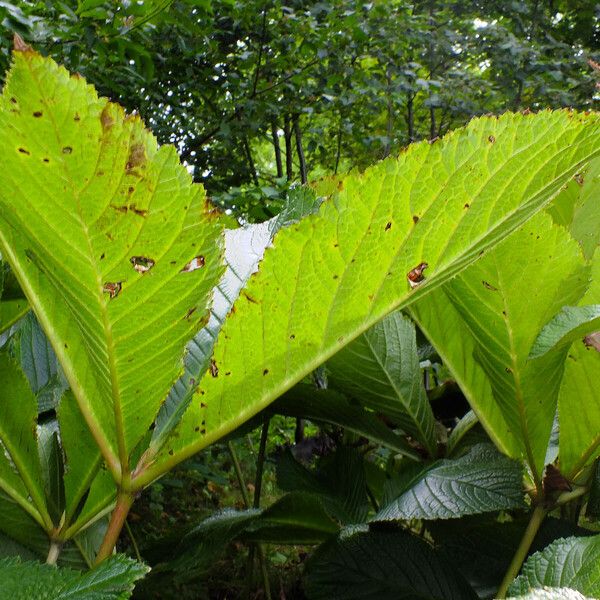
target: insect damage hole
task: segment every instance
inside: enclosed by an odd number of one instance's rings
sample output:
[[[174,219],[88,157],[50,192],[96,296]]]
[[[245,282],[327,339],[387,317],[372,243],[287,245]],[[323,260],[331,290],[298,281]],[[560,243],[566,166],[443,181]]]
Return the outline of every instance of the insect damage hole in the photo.
[[[116,298],[121,291],[122,287],[122,282],[118,281],[116,282],[108,282],[104,283],[103,288],[103,293],[108,293],[111,299]]]
[[[182,268],[180,272],[185,273],[194,271],[205,266],[205,257],[200,255],[194,258],[190,261]]]
[[[141,256],[131,256],[130,261],[133,267],[138,273],[143,274],[147,272],[154,266],[155,262],[153,259]]]

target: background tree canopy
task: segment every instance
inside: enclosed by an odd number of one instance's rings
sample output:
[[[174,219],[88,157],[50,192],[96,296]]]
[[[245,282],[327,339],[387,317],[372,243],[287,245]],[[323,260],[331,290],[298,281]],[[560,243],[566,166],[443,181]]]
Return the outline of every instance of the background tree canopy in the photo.
[[[255,222],[279,212],[288,183],[364,167],[379,158],[395,153],[413,140],[438,137],[479,114],[551,107],[591,108],[599,99],[589,59],[600,60],[600,5],[592,0],[461,1],[351,0],[154,0],[111,2],[99,0],[25,1],[0,3],[3,29],[0,71],[4,73],[8,66],[12,32],[85,77],[105,95],[131,109],[136,108],[161,142],[172,142],[216,202]]]

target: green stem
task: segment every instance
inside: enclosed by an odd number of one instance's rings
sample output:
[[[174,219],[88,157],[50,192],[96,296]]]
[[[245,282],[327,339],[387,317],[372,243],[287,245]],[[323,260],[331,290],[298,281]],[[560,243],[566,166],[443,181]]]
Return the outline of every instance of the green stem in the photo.
[[[46,561],[46,564],[52,565],[56,565],[59,556],[62,549],[62,542],[55,540],[51,540],[50,546]]]
[[[234,469],[244,504],[247,509],[250,508],[250,501],[247,490],[245,482],[237,454],[234,446],[232,442],[228,440],[227,444],[230,455],[234,468]]]
[[[127,521],[128,520],[125,520],[124,525],[131,542],[133,546],[136,557],[139,562],[143,562],[135,537]]]
[[[549,509],[539,505],[533,511],[529,524],[526,529],[520,544],[515,554],[496,595],[497,600],[505,598],[509,587],[512,582],[518,574],[539,529]]]
[[[96,566],[112,554],[119,536],[124,525],[125,521],[134,499],[134,495],[126,492],[120,491],[117,497],[117,501],[114,509],[106,532],[95,561]]]

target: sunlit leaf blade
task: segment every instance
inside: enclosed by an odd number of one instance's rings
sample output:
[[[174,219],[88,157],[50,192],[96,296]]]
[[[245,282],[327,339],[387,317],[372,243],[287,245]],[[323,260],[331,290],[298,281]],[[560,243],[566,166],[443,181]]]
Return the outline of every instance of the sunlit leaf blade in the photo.
[[[583,339],[586,335],[600,330],[600,304],[574,307],[565,305],[561,310],[541,331],[530,353],[530,358],[536,358],[542,356],[551,350],[560,348],[569,345],[577,339]]]
[[[512,436],[518,440],[519,452],[539,474],[543,468],[546,450],[556,410],[565,352],[552,353],[534,361],[528,360],[530,350],[540,330],[565,303],[577,303],[585,291],[590,275],[578,245],[563,228],[556,226],[546,214],[536,217],[474,265],[444,287],[444,292],[459,314],[464,325],[459,330],[462,337],[465,326],[475,341],[473,352],[467,359],[476,362],[487,377],[492,389],[495,402],[490,402],[489,396],[468,398],[493,439],[500,439],[504,448],[513,447]],[[441,330],[436,330],[436,315],[430,308],[421,314],[421,305],[414,307],[415,316],[444,359],[453,352],[457,345],[452,339],[444,338]],[[449,367],[458,362],[456,357],[451,357]],[[495,418],[499,407],[504,419]],[[426,307],[432,296],[421,303]]]
[[[347,398],[341,394],[330,389],[318,390],[313,385],[301,383],[295,386],[281,397],[272,407],[274,412],[289,416],[333,424],[344,428],[385,446],[403,455],[417,460],[421,458],[417,451],[407,443],[405,439],[391,430],[373,413],[366,410],[359,405],[351,404]]]
[[[554,220],[559,224],[568,228],[573,236],[580,244],[586,258],[591,258],[600,242],[600,228],[592,224],[600,222],[600,204],[597,199],[600,192],[600,159],[595,159],[589,164],[588,168],[577,174],[560,194],[549,210]]]
[[[444,459],[434,463],[415,479],[401,495],[381,509],[375,517],[375,521],[392,520],[457,518],[467,515],[525,507],[522,486],[522,468],[518,463],[501,455],[490,445],[480,445],[475,447],[465,456],[452,460]]]
[[[158,415],[151,444],[152,448],[160,448],[187,408],[194,389],[207,368],[216,339],[228,312],[250,276],[257,268],[267,246],[272,241],[274,220],[264,223],[254,224],[238,229],[225,231],[225,248],[224,253],[226,268],[221,279],[214,289],[214,297],[208,322],[187,345],[184,361],[184,373],[171,390]]]
[[[51,529],[52,523],[46,507],[36,437],[37,407],[35,399],[22,372],[6,353],[0,353],[0,425],[0,485],[4,491],[47,527]],[[22,495],[26,489],[26,496]]]
[[[79,76],[70,76],[63,68],[31,51],[16,51],[0,104],[0,142],[5,150],[0,157],[0,246],[56,352],[83,413],[116,476],[119,472],[116,456],[126,463],[128,454],[148,428],[180,369],[184,345],[206,320],[209,295],[222,270],[219,239],[221,226],[206,210],[202,189],[194,185],[172,146],[160,148],[137,116],[126,116],[121,108],[100,97]]]
[[[215,288],[209,321],[194,337],[187,345],[184,361],[184,374],[180,377],[171,390],[158,415],[151,443],[151,450],[160,448],[187,408],[196,385],[208,367],[213,348],[225,318],[249,277],[255,272],[266,248],[271,242],[275,233],[280,229],[317,210],[321,201],[310,188],[297,187],[290,190],[283,209],[277,216],[263,223],[251,224],[232,230],[226,230],[224,235],[225,241],[224,257],[226,268],[221,279]]]
[[[153,468],[156,474],[234,429],[392,310],[407,304],[456,275],[487,248],[491,247],[549,202],[568,178],[599,151],[598,116],[561,112],[536,115],[505,115],[498,119],[480,118],[437,144],[416,144],[398,158],[384,161],[363,174],[347,177],[340,192],[324,203],[318,213],[277,234],[256,275],[241,294],[223,328],[213,356],[214,366],[204,377],[186,415]],[[427,279],[415,289],[410,288],[406,275],[422,262],[428,262]],[[152,480],[152,470],[137,481]]]
[[[559,455],[561,472],[571,478],[600,454],[600,404],[599,400],[600,364],[600,351],[592,345],[586,346],[585,341],[577,339],[568,350],[564,374],[559,393]],[[580,305],[588,305],[600,302],[600,251],[597,251],[594,257],[590,279],[590,286]]]
[[[84,495],[90,487],[102,464],[101,454],[82,418],[73,394],[69,391],[61,399],[58,411],[62,446],[65,457],[65,468],[64,483],[66,500],[65,517],[67,522],[71,522]]]
[[[16,558],[0,560],[0,577],[5,598],[52,598],[56,600],[121,600],[130,597],[135,582],[146,574],[149,569],[144,565],[122,555],[117,555],[107,559],[93,570],[83,573],[66,568],[59,568],[34,562],[22,562]]]
[[[327,363],[328,377],[331,386],[353,397],[362,404],[396,421],[402,429],[422,443],[431,456],[435,456],[437,449],[435,433],[435,420],[424,388],[417,350],[414,324],[398,311],[386,317],[333,356]]]
[[[596,535],[592,537],[571,537],[557,540],[541,551],[534,553],[525,563],[520,574],[509,589],[509,593],[516,596],[527,593],[530,589],[544,586],[555,587],[567,587],[597,598],[600,594],[600,536]]]
[[[464,600],[477,599],[476,595],[456,570],[435,554],[432,548],[424,541],[400,530],[391,532],[360,530],[362,529],[343,531],[339,538],[320,547],[307,564],[305,586],[307,597],[311,600],[411,600],[415,598],[426,598],[432,600]]]
[[[441,288],[410,307],[410,313],[426,336],[434,345],[444,364],[451,372],[471,406],[475,414],[496,446],[507,455],[514,457],[520,456],[519,442],[507,422],[499,405],[495,400],[490,382],[481,365],[473,359],[477,343],[475,336],[471,333],[461,315],[451,302],[445,291]],[[455,335],[459,330],[461,335]]]

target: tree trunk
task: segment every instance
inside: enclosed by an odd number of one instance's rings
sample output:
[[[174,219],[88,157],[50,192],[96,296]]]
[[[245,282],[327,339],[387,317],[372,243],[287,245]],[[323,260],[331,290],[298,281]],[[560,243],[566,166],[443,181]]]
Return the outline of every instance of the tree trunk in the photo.
[[[279,139],[276,119],[273,119],[271,123],[271,130],[272,140],[274,148],[276,165],[277,173],[277,177],[279,178],[283,177],[283,169],[282,162],[281,149]]]
[[[284,136],[286,152],[286,172],[287,180],[291,181],[293,177],[292,147],[292,136],[290,118],[287,114],[284,119]]]
[[[414,140],[414,116],[413,109],[414,95],[411,93],[409,93],[407,99],[407,112],[406,117],[408,136],[408,140],[411,144]]]
[[[302,185],[307,183],[307,170],[305,158],[302,145],[302,136],[301,131],[299,125],[299,115],[295,114],[293,118],[293,128],[295,137],[296,145],[296,149],[298,157],[300,170],[301,181]]]

